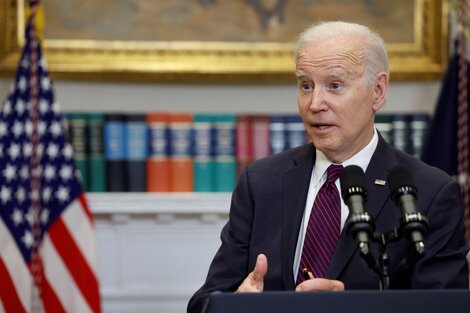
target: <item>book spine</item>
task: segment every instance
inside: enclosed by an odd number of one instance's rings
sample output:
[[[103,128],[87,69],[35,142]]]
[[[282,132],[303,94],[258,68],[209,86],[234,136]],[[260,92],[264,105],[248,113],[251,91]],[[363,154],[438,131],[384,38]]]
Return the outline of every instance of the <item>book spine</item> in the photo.
[[[214,148],[213,144],[214,130],[213,128],[214,116],[203,114],[196,114],[194,117],[194,192],[211,192],[215,191],[214,162]]]
[[[411,115],[410,120],[410,153],[417,158],[420,158],[422,150],[423,145],[424,137],[427,131],[429,122],[429,117],[426,113],[421,114],[417,113]]]
[[[215,119],[215,140],[214,144],[215,148],[215,191],[220,192],[229,192],[233,190],[236,182],[237,166],[235,148],[235,137],[236,119],[235,115],[228,115],[218,115]]]
[[[83,190],[87,191],[89,190],[88,153],[87,148],[88,134],[88,130],[87,113],[82,113],[74,112],[68,114],[68,120],[70,140],[74,152],[74,156],[76,167],[79,173],[80,180]]]
[[[269,126],[270,132],[270,146],[271,154],[276,154],[285,151],[287,147],[287,142],[286,133],[287,135],[285,117],[280,115],[275,115],[270,117],[270,122]]]
[[[392,115],[388,114],[379,114],[375,116],[375,119],[374,124],[376,128],[387,142],[393,145],[392,120]]]
[[[252,116],[248,115],[238,115],[236,122],[236,149],[237,171],[238,176],[244,168],[253,161],[252,140]]]
[[[105,145],[106,175],[107,189],[108,192],[124,192],[128,190],[127,186],[126,155],[126,143],[125,119],[124,115],[120,114],[109,113],[105,115],[105,127],[104,131]]]
[[[392,120],[393,146],[398,149],[403,151],[409,153],[409,131],[408,116],[404,114],[394,114]]]
[[[89,151],[89,191],[94,192],[102,192],[106,191],[106,171],[104,151],[104,144],[103,140],[104,136],[104,115],[101,113],[90,113],[88,117],[89,133],[88,147]]]
[[[193,169],[192,146],[192,125],[193,119],[191,114],[181,113],[170,114],[169,134],[170,132],[170,186],[171,191],[178,192],[193,192]]]
[[[149,131],[148,147],[149,155],[147,162],[147,192],[167,192],[171,191],[170,182],[169,145],[169,132],[168,127],[169,119],[169,115],[165,113],[156,112],[147,114],[147,124]]]
[[[252,143],[253,159],[257,160],[267,156],[270,154],[270,137],[269,120],[269,116],[265,115],[255,115],[252,119]]]
[[[294,115],[290,115],[286,117],[287,125],[286,123],[287,137],[287,149],[291,149],[302,145],[306,143],[307,139],[305,128],[302,120],[300,116]]]
[[[127,181],[128,190],[132,192],[146,192],[146,167],[148,135],[145,115],[141,114],[126,115],[126,138],[127,166],[127,175],[128,183]]]

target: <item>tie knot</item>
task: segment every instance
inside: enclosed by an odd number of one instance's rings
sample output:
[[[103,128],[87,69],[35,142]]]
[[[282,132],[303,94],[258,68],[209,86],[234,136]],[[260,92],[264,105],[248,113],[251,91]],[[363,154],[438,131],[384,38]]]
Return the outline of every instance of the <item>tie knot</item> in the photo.
[[[332,164],[328,167],[327,172],[327,178],[326,182],[329,183],[334,183],[336,180],[340,175],[343,169],[343,166],[341,165],[336,164]]]

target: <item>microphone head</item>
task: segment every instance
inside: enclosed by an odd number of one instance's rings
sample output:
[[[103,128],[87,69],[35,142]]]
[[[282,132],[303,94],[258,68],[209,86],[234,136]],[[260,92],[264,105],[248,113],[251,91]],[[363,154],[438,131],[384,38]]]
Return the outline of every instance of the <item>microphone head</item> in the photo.
[[[355,165],[351,165],[344,168],[340,176],[340,180],[341,192],[343,198],[346,202],[352,195],[358,194],[362,196],[366,199],[367,195],[367,191],[366,184],[365,175],[361,167]]]
[[[417,189],[415,185],[411,174],[409,170],[401,166],[398,165],[393,168],[390,171],[387,178],[391,198],[396,204],[398,199],[402,195],[407,194],[411,194],[416,197]]]

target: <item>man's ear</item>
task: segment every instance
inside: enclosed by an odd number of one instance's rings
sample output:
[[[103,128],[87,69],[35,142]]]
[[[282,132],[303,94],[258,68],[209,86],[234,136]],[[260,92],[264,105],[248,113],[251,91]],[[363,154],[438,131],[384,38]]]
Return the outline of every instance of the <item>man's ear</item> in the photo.
[[[379,111],[383,106],[385,103],[388,85],[388,76],[386,72],[380,72],[378,76],[377,80],[374,86],[374,102],[372,107],[374,111],[375,112]]]

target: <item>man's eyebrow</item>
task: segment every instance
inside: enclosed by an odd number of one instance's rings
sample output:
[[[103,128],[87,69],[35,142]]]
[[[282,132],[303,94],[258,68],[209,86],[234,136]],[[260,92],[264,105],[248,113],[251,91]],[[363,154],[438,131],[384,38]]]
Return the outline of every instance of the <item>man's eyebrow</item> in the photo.
[[[297,79],[298,79],[302,78],[306,76],[304,72],[302,71],[296,71],[295,74]]]
[[[348,77],[347,73],[341,72],[333,72],[329,74],[329,77],[333,79],[344,79]]]

